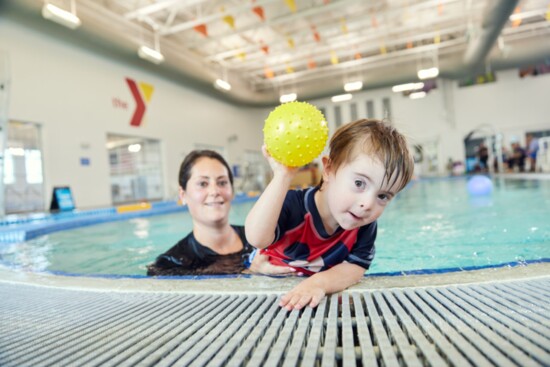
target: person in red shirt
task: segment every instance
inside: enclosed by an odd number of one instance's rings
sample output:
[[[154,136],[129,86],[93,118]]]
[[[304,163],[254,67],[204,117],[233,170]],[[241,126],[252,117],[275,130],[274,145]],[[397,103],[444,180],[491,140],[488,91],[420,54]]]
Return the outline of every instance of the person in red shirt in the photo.
[[[369,267],[374,257],[377,228],[376,220],[396,194],[406,186],[413,174],[414,163],[405,138],[396,129],[381,121],[363,119],[340,127],[331,139],[329,156],[322,157],[323,169],[321,185],[307,190],[287,190],[298,169],[287,167],[274,160],[264,146],[262,150],[274,173],[273,178],[248,215],[245,224],[246,237],[251,245],[261,250],[261,254],[268,255],[272,264],[289,266],[310,276],[281,298],[280,306],[289,310],[302,308],[306,306],[316,307],[325,295],[340,291],[358,282]]]

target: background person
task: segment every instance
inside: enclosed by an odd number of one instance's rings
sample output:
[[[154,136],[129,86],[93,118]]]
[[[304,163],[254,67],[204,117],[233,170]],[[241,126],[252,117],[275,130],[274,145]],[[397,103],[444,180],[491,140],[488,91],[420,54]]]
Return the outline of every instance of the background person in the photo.
[[[180,166],[179,177],[179,196],[182,203],[188,207],[193,223],[193,231],[166,252],[158,256],[154,263],[148,266],[147,275],[187,275],[210,274],[230,274],[239,273],[246,269],[247,259],[254,248],[246,241],[244,227],[229,224],[229,213],[234,195],[232,173],[228,164],[217,152],[209,150],[195,150],[188,154]],[[295,272],[292,268],[273,265],[267,261],[267,256],[255,256],[250,268],[251,271],[268,274],[289,274]]]

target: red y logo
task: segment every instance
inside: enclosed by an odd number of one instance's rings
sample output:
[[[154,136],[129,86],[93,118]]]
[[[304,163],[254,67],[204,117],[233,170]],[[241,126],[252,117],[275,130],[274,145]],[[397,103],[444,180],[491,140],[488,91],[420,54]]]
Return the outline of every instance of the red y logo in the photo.
[[[131,122],[130,121],[131,126],[140,127],[146,108],[146,102],[150,101],[154,88],[152,85],[141,82],[138,86],[135,81],[129,78],[126,78],[126,81],[134,98],[136,102],[136,108],[133,115]]]

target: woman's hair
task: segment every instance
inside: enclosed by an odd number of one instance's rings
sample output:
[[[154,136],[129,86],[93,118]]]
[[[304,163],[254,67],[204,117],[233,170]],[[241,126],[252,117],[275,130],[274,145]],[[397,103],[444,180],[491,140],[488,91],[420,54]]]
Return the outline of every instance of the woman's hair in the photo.
[[[187,183],[191,176],[191,171],[197,160],[204,157],[217,160],[226,167],[231,185],[233,188],[233,177],[232,172],[228,164],[222,156],[218,153],[214,151],[210,150],[193,150],[187,155],[181,164],[179,172],[179,184],[182,189],[186,190]]]
[[[358,154],[363,153],[376,158],[384,165],[385,170],[384,180],[392,186],[399,180],[398,191],[402,190],[410,180],[412,176],[414,168],[414,163],[406,141],[405,137],[394,128],[388,124],[378,120],[370,119],[362,119],[357,121],[344,125],[337,130],[331,139],[329,145],[330,149],[329,158],[329,164],[334,173],[344,164],[351,162]],[[323,183],[321,179],[321,188]]]

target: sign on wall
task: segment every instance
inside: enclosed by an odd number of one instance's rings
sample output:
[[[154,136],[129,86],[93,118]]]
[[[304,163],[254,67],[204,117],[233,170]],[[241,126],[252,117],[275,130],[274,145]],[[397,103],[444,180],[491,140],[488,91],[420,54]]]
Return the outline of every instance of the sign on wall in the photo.
[[[154,89],[153,85],[142,82],[136,83],[132,78],[126,78],[126,83],[127,83],[134,98],[136,103],[136,108],[131,119],[130,124],[132,126],[139,127],[141,124],[146,111],[147,104],[150,102]]]

